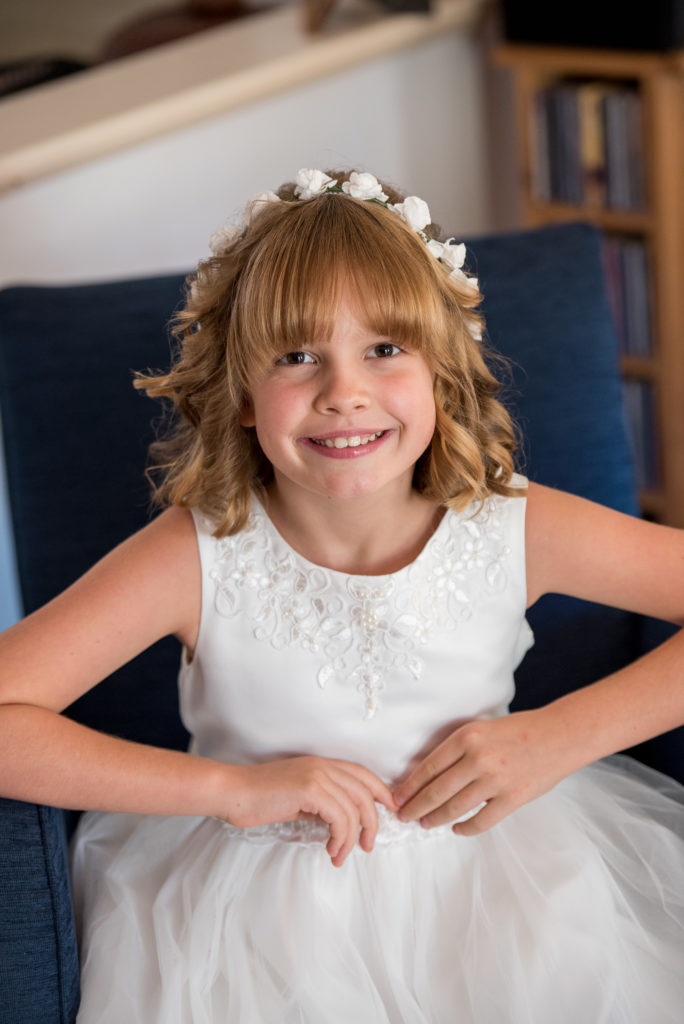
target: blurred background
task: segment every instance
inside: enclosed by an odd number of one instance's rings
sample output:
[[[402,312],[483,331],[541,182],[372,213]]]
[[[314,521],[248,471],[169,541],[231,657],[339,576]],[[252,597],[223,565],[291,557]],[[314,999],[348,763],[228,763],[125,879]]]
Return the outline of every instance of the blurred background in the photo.
[[[16,0],[0,4],[0,288],[24,283],[57,285],[186,271],[208,253],[207,240],[216,227],[239,216],[247,196],[292,179],[300,167],[357,167],[424,198],[445,235],[476,236],[561,220],[588,219],[612,233],[613,307],[621,332],[627,392],[633,405],[635,452],[643,462],[641,484],[646,514],[684,526],[684,405],[681,271],[684,92],[684,0],[655,0],[648,24],[624,11],[617,22],[604,5],[577,0],[566,9],[533,0],[184,0]],[[19,615],[6,495],[0,465],[0,628]],[[580,117],[591,98],[605,128],[609,103],[626,152],[614,162],[630,175],[607,181],[607,135],[596,167],[596,135]]]
[[[432,25],[439,12],[397,17],[380,4],[362,0],[337,0],[316,32],[306,31],[306,8],[299,4],[252,6],[227,0],[207,0],[165,9],[155,0],[25,0],[0,7],[0,67],[4,66],[7,88],[31,74],[65,73],[65,77],[6,94],[0,105],[0,285],[25,280],[59,282],[185,269],[206,253],[206,242],[213,229],[240,210],[247,195],[291,179],[300,167],[354,166],[369,170],[427,199],[436,220],[451,233],[474,234],[498,227],[507,214],[499,213],[493,187],[511,171],[489,157],[486,69],[486,47],[497,5],[483,0],[448,0],[438,6],[445,16]],[[412,22],[396,34],[396,21]],[[244,84],[251,71],[261,82]]]

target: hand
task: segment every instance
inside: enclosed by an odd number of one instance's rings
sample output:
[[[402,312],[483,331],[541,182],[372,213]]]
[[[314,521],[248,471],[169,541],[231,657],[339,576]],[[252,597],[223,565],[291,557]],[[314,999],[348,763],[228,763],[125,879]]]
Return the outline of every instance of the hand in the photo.
[[[551,728],[553,713],[544,708],[533,711],[515,713],[498,719],[472,721],[458,728],[432,751],[411,773],[393,794],[400,806],[400,820],[418,820],[426,829],[451,822],[481,807],[473,816],[452,826],[452,832],[461,835],[475,835],[487,830],[523,804],[541,795],[576,768],[556,729]]]
[[[319,818],[330,827],[330,837],[326,849],[336,867],[340,867],[358,840],[362,849],[369,853],[373,848],[378,826],[376,799],[394,813],[398,806],[388,786],[368,769],[355,763],[312,756],[301,756],[250,766],[231,766],[237,776],[229,795],[230,805],[222,816],[237,827],[248,827],[314,817]]]

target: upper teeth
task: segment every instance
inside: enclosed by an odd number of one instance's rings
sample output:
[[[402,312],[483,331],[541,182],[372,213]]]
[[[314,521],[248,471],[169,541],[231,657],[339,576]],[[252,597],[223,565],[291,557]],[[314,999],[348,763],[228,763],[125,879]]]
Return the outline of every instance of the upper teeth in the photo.
[[[366,435],[356,435],[349,437],[340,437],[321,439],[312,439],[316,443],[331,448],[341,449],[349,447],[354,447],[365,444],[377,439],[382,435],[383,430],[375,433]]]

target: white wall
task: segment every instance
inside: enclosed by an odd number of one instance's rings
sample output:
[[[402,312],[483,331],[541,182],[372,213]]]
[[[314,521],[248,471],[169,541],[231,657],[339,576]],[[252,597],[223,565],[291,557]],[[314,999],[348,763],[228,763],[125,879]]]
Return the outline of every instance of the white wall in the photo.
[[[290,179],[301,166],[359,166],[428,200],[433,216],[449,234],[478,235],[491,229],[481,52],[478,44],[465,33],[454,33],[200,124],[15,191],[0,198],[0,284],[23,282],[69,282],[132,276],[185,269],[207,253],[206,242],[213,229],[240,210],[248,195]],[[16,618],[19,610],[7,529],[1,510],[5,497],[0,491],[0,628]]]

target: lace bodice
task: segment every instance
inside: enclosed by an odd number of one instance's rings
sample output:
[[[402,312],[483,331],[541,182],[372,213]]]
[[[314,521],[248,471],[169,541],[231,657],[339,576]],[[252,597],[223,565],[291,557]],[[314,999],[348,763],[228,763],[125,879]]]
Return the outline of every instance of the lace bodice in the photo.
[[[181,711],[198,753],[244,764],[294,753],[313,753],[359,760],[388,779],[398,777],[439,733],[465,719],[503,714],[513,694],[512,672],[532,640],[525,621],[524,532],[524,498],[490,498],[480,510],[456,514],[449,511],[416,560],[398,572],[382,576],[354,576],[317,566],[296,553],[280,536],[256,498],[247,527],[237,536],[215,540],[209,522],[195,515],[202,570],[202,615],[199,638],[193,661],[183,665],[180,678]]]

